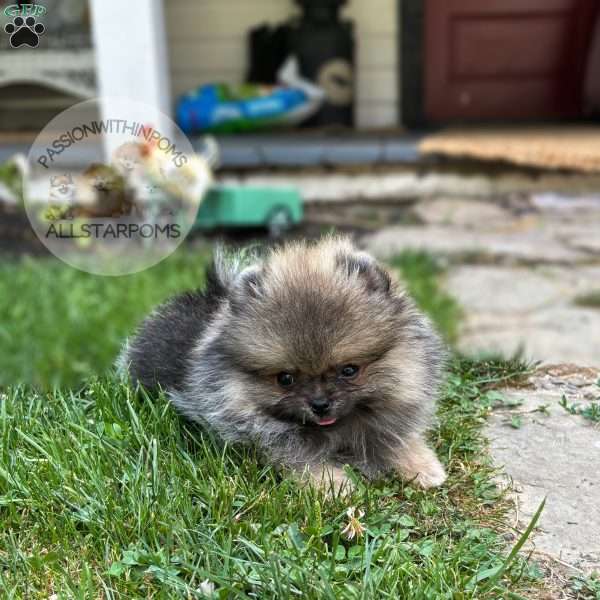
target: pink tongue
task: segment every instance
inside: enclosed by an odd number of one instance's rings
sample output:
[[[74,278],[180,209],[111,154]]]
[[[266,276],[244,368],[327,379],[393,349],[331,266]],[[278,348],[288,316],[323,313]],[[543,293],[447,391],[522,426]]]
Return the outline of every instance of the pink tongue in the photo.
[[[319,425],[321,426],[325,426],[330,425],[336,422],[336,419],[334,418],[331,418],[327,419],[323,419],[318,422]]]

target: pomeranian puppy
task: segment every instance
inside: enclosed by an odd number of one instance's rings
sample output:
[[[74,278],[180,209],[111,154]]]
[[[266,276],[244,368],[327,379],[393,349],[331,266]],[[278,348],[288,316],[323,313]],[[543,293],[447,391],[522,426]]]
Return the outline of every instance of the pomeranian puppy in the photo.
[[[73,181],[71,174],[63,174],[50,177],[50,190],[49,194],[50,198],[50,203],[62,207],[68,207],[74,204],[76,193],[76,187]]]
[[[113,154],[112,165],[124,179],[129,177],[136,171],[140,170],[142,159],[143,145],[136,142],[127,142],[120,145]]]
[[[136,207],[132,193],[127,189],[125,179],[119,174],[115,168],[99,163],[93,163],[83,173],[85,179],[93,190],[95,201],[94,205],[74,207],[73,212],[74,216],[89,218],[117,218],[131,215]]]
[[[294,242],[267,251],[262,255],[217,253],[205,290],[185,293],[161,305],[144,322],[122,352],[118,364],[147,389],[166,389],[176,408],[189,419],[209,424],[226,441],[254,443],[272,464],[293,469],[316,482],[342,487],[347,481],[342,465],[350,463],[370,479],[391,471],[426,488],[442,484],[447,475],[423,437],[432,420],[444,361],[443,345],[431,325],[387,271],[370,256],[358,250],[345,238],[329,237],[316,242]]]

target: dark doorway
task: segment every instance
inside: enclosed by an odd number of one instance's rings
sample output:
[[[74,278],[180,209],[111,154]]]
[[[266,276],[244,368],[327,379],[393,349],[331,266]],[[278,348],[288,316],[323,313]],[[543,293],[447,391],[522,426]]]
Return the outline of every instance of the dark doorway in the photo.
[[[586,60],[598,4],[597,0],[402,0],[402,40],[401,49],[403,117],[408,125],[422,125],[426,123],[572,119],[583,116],[583,94]]]

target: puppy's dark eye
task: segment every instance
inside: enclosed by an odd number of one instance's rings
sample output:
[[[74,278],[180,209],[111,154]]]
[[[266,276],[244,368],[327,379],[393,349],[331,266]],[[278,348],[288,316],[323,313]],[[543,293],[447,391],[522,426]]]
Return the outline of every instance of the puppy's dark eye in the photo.
[[[280,386],[285,387],[290,387],[295,383],[295,379],[293,375],[289,373],[285,372],[280,372],[277,376],[277,381]]]
[[[346,378],[350,378],[355,377],[359,370],[359,368],[357,365],[349,364],[341,367],[339,373],[342,377]]]

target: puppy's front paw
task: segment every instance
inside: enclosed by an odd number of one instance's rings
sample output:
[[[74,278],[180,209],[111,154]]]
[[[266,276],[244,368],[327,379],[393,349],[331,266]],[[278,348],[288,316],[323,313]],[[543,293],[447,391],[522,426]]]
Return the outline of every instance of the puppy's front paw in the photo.
[[[320,465],[311,465],[304,471],[302,479],[307,482],[323,490],[332,495],[345,495],[350,493],[353,489],[354,485],[352,481],[346,474],[343,469],[333,465],[326,464]]]
[[[420,437],[415,435],[409,439],[406,445],[399,450],[398,454],[396,467],[399,473],[405,478],[414,482],[421,487],[426,489],[439,486],[443,484],[447,477],[444,468],[435,454],[425,443]]]
[[[425,466],[423,466],[414,479],[415,483],[421,487],[427,489],[440,486],[446,481],[447,477],[445,470],[437,458],[435,460]]]

